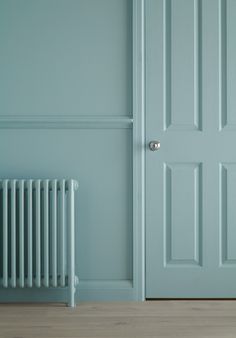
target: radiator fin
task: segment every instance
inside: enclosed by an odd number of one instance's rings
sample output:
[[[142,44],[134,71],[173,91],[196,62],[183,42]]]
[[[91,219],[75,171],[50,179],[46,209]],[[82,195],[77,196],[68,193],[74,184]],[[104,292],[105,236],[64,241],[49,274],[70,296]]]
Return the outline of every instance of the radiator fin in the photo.
[[[44,285],[45,287],[49,287],[49,182],[50,181],[46,180],[44,182],[43,188],[44,187],[43,191],[44,211],[43,209],[44,217],[44,264]]]
[[[37,180],[36,183],[36,190],[35,192],[36,196],[35,200],[36,208],[36,223],[35,221],[36,228],[35,235],[36,243],[35,252],[36,250],[35,256],[36,254],[36,278],[35,282],[37,287],[40,287],[41,285],[41,236],[40,209],[40,195],[41,191],[40,184],[40,180]]]
[[[11,285],[12,287],[16,287],[16,182],[17,181],[13,180],[11,182]]]
[[[25,272],[24,259],[24,180],[21,180],[19,184],[19,286],[23,288],[25,286],[24,279]]]
[[[60,263],[61,261],[60,268],[60,286],[63,287],[65,286],[65,254],[66,250],[65,245],[65,180],[61,180],[60,183],[60,192],[61,190],[60,199]]]
[[[8,287],[8,182],[6,179],[3,183],[3,285],[4,287]]]
[[[33,207],[32,202],[32,180],[30,180],[27,182],[28,204],[28,210],[27,208],[28,216],[28,224],[27,222],[28,228],[28,239],[27,237],[28,245],[28,250],[27,254],[28,258],[27,273],[27,285],[28,287],[32,287],[33,285],[33,280],[32,276],[33,272],[33,248],[32,244],[33,238],[32,227],[32,223],[33,219],[32,214]]]

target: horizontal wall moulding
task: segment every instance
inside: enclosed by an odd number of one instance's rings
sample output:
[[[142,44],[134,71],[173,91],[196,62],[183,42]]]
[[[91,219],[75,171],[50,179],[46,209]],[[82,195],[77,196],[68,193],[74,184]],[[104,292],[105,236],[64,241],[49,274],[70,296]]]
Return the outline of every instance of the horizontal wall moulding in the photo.
[[[30,116],[2,115],[0,118],[0,128],[24,128],[47,129],[55,128],[58,129],[119,129],[132,128],[133,120],[131,117],[119,116],[84,116],[58,115],[42,115]]]

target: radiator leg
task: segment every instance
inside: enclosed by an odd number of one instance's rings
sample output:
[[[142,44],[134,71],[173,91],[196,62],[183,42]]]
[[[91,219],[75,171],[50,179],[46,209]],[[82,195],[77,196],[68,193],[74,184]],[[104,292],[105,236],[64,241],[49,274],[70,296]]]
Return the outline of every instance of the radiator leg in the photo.
[[[68,307],[72,307],[72,308],[76,307],[75,298],[75,292],[76,290],[74,286],[70,286],[69,289],[69,296]]]
[[[74,197],[74,192],[76,187],[73,180],[69,180],[69,187],[68,191],[69,195],[68,203],[69,202],[68,214],[69,236],[68,240],[69,260],[69,274],[68,279],[69,277],[68,284],[69,293],[68,298],[68,306],[70,307],[74,307],[76,306],[75,301],[75,290],[76,292],[75,283],[75,221],[74,216],[75,212]]]

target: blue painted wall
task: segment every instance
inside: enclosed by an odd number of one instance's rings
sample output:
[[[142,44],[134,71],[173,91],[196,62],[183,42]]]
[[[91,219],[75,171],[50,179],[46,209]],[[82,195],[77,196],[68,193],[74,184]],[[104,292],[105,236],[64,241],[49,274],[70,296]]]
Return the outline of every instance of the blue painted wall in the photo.
[[[125,0],[0,0],[0,151],[1,157],[0,178],[34,178],[71,177],[77,179],[80,184],[76,205],[78,224],[76,247],[77,272],[81,281],[80,299],[132,298],[132,221],[132,131],[128,122],[132,114],[132,1]],[[0,291],[0,300],[10,299],[12,293]],[[21,290],[17,298],[26,298],[30,295]],[[61,297],[55,292],[55,299]],[[35,295],[31,291],[30,300]]]

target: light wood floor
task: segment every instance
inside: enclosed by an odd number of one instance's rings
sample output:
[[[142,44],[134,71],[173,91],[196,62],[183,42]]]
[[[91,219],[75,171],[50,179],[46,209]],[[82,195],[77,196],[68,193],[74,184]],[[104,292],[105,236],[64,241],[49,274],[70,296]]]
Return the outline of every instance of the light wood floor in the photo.
[[[103,303],[80,303],[75,310],[68,308],[63,305],[8,305],[0,304],[0,338],[64,338],[91,337],[127,338],[174,337],[186,337],[190,338],[195,337],[229,337],[236,338],[236,301],[151,301],[142,303],[133,302]]]

